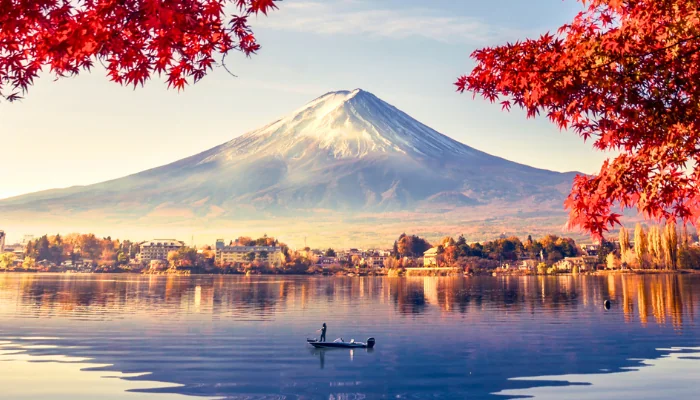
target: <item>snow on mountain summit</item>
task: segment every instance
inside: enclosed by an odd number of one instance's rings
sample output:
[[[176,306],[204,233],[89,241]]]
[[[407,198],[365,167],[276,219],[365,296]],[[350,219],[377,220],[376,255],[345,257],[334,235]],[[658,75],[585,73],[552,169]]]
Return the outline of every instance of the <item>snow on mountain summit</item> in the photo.
[[[220,153],[211,155],[205,162],[226,160],[265,155],[297,159],[320,151],[336,159],[351,158],[362,158],[374,154],[393,153],[423,156],[465,155],[478,152],[437,132],[412,118],[403,112],[366,91],[356,89],[352,91],[330,92],[312,101],[288,115],[267,126],[243,135],[224,145]]]

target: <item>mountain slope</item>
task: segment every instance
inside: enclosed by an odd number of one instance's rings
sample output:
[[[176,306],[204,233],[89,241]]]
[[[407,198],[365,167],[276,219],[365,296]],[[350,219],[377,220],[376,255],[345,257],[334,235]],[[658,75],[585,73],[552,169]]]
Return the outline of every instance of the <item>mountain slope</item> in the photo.
[[[0,201],[0,214],[26,210],[69,213],[99,210],[125,218],[140,218],[166,208],[177,208],[186,218],[201,218],[209,216],[241,218],[253,211],[269,214],[293,213],[299,210],[367,211],[409,210],[434,203],[462,207],[493,202],[518,202],[524,199],[550,200],[559,205],[571,183],[572,175],[533,168],[490,155],[467,146],[437,132],[369,93],[359,90],[331,92],[316,99],[280,120],[209,150],[174,163],[123,178],[90,186],[40,192]]]

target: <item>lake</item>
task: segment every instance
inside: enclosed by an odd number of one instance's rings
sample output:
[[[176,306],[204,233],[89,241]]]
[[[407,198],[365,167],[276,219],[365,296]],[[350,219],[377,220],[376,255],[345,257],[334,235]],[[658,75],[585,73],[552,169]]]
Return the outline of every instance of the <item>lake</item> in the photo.
[[[124,275],[0,274],[0,398],[5,399],[292,399],[504,399],[530,396],[540,399],[694,399],[700,387],[700,331],[696,319],[700,311],[700,275],[420,278],[261,276],[195,276],[189,277]],[[375,349],[314,350],[305,343],[324,322],[328,323],[328,340],[340,337],[362,341],[375,336],[377,343]],[[613,301],[609,311],[603,306],[604,299]]]

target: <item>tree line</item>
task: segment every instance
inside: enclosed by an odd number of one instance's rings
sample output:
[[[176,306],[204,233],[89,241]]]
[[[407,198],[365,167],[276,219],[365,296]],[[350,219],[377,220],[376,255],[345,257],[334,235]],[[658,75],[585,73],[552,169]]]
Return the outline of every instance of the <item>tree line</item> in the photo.
[[[626,228],[622,227],[619,232],[619,240],[620,248],[619,252],[608,251],[605,256],[608,268],[626,267],[644,269],[666,269],[671,270],[697,268],[700,264],[700,248],[691,245],[697,240],[697,232],[690,233],[686,224],[679,230],[674,220],[669,220],[663,225],[653,225],[645,229],[643,225],[638,222],[633,233],[633,241],[630,240],[630,233]]]
[[[484,242],[476,242],[468,243],[463,235],[455,239],[449,236],[445,237],[433,246],[427,240],[414,235],[407,235],[403,233],[394,243],[392,255],[397,262],[387,262],[392,267],[399,267],[411,261],[403,259],[421,257],[430,248],[437,247],[438,264],[449,266],[476,266],[480,268],[497,267],[503,262],[514,261],[524,259],[536,259],[551,265],[567,257],[574,257],[581,254],[573,239],[551,235],[535,240],[530,235],[524,242],[515,236]]]
[[[92,234],[79,234],[75,233],[64,236],[58,235],[44,235],[27,243],[24,255],[37,261],[47,261],[58,265],[65,261],[70,261],[75,263],[79,260],[90,260],[93,264],[106,265],[125,265],[140,252],[139,244],[128,240],[121,241],[110,237],[99,238]]]

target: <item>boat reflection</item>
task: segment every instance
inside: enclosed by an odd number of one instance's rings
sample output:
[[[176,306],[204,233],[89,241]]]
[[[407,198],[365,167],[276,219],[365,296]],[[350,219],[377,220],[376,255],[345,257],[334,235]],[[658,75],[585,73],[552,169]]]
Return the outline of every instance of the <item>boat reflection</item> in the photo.
[[[309,348],[310,354],[319,358],[319,368],[324,370],[325,366],[325,361],[327,351],[329,353],[341,355],[345,353],[349,354],[349,361],[354,361],[356,353],[372,353],[376,350],[372,348],[357,349],[331,348]]]

